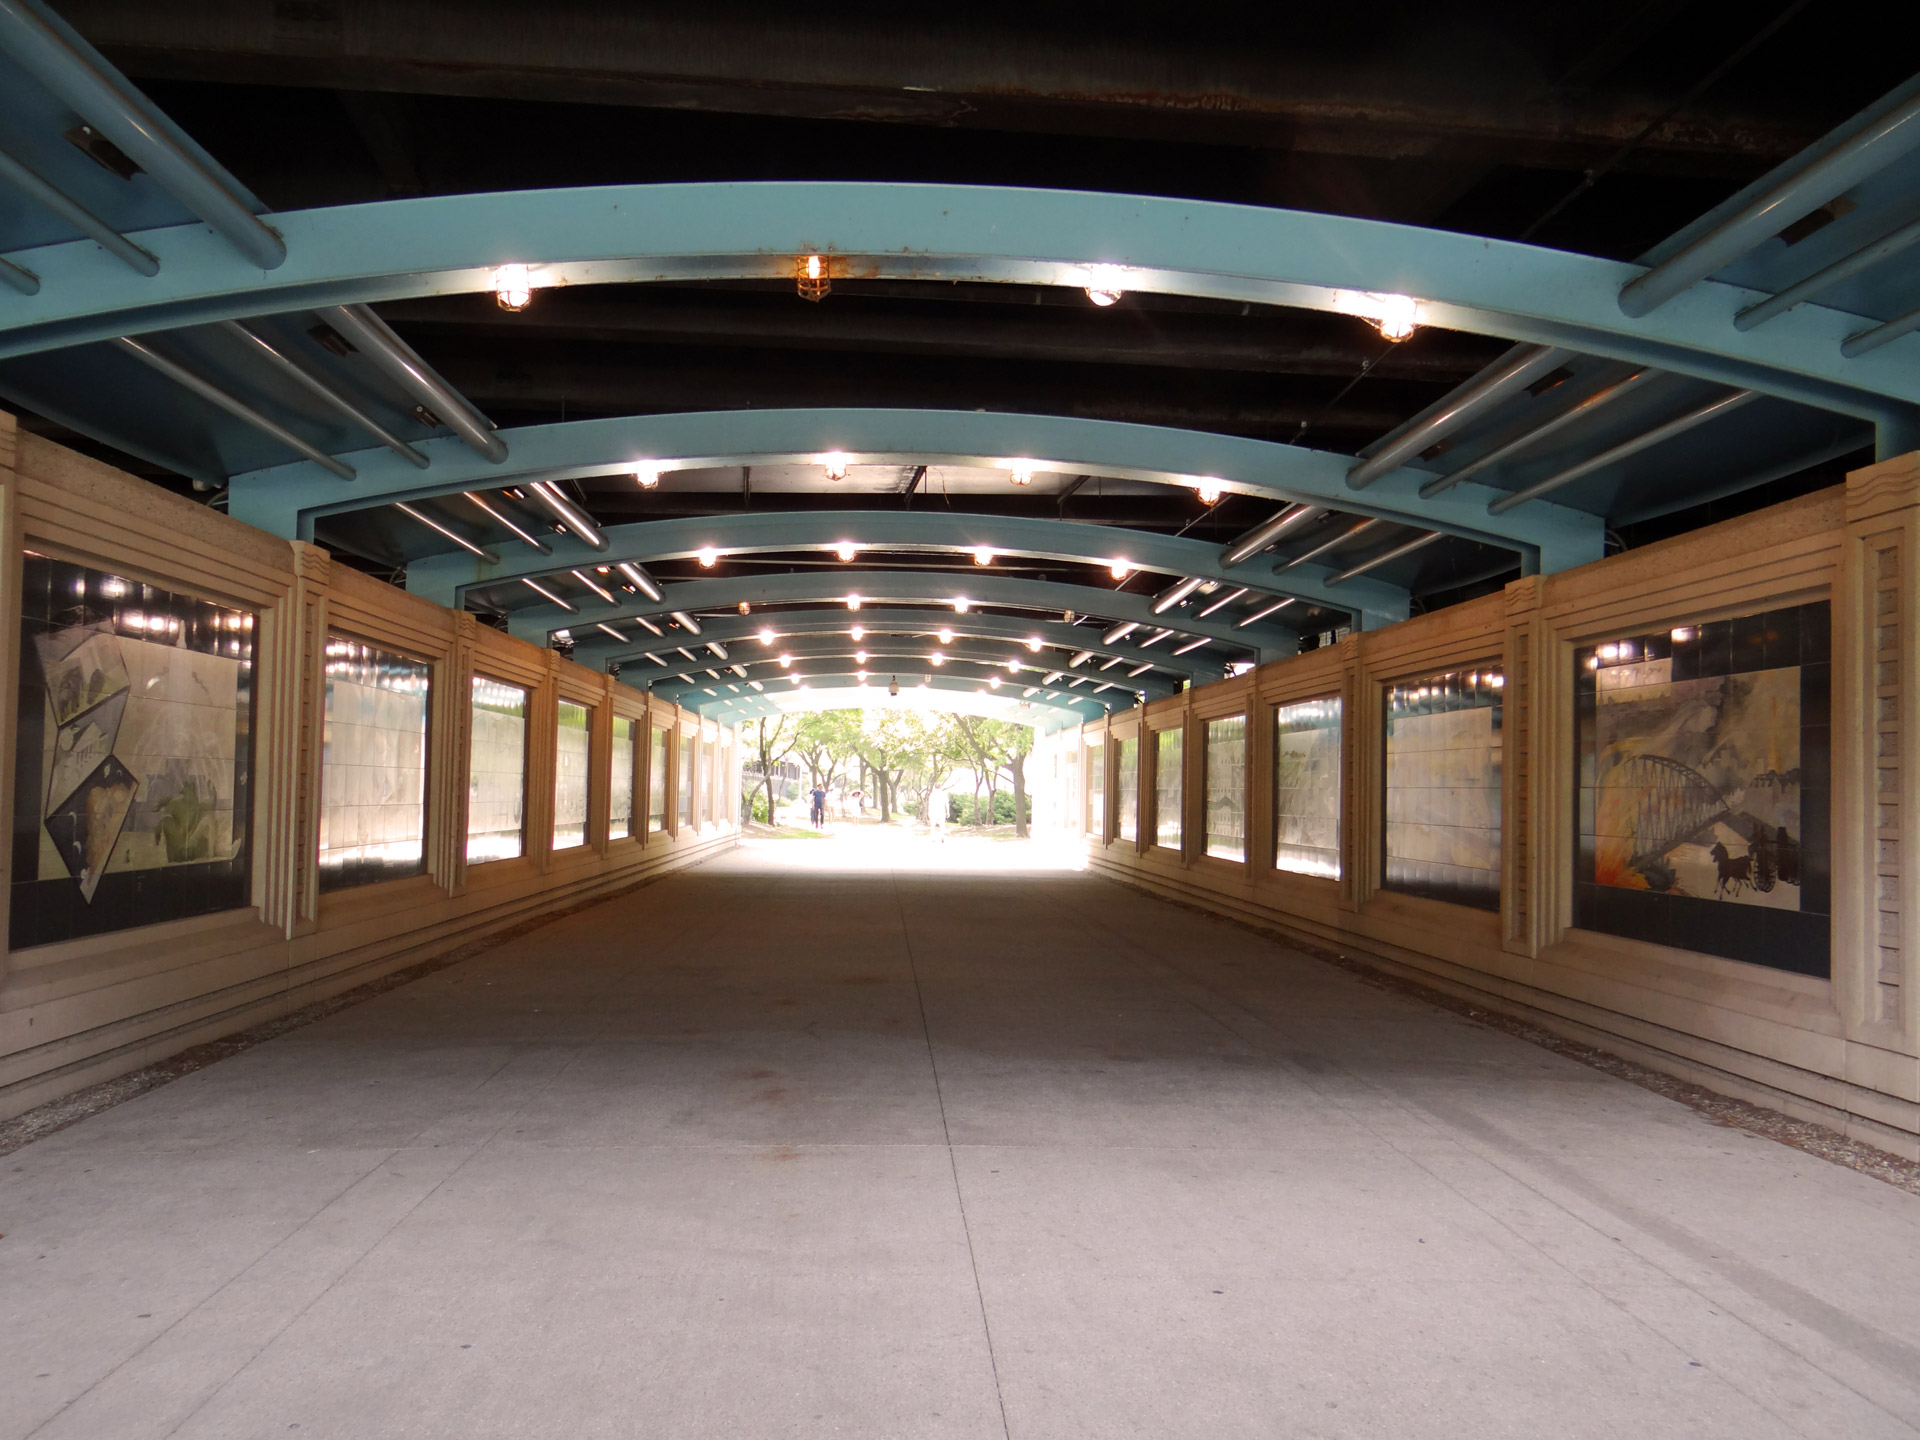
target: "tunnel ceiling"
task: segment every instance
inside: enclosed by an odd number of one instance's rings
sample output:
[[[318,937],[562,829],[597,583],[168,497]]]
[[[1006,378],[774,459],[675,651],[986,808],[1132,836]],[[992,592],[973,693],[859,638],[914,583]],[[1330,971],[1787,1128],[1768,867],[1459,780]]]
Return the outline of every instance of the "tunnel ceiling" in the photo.
[[[727,590],[760,616],[844,606],[806,577],[829,571],[908,610],[952,607],[929,583],[972,574],[966,552],[874,541],[852,565],[810,546],[723,551],[715,564],[650,547],[664,522],[860,512],[975,516],[995,542],[995,575],[1094,596],[1079,606],[983,601],[980,612],[1109,630],[1132,614],[1109,590],[1143,603],[1185,574],[1201,583],[1162,613],[1192,621],[1205,666],[1143,670],[1135,694],[1289,650],[1830,482],[1920,415],[1912,336],[1848,370],[1801,366],[1762,328],[1758,350],[1691,318],[1642,338],[1461,299],[1394,343],[1370,316],[1297,300],[1285,284],[1138,283],[1103,307],[1078,283],[1007,260],[914,273],[855,263],[809,304],[790,275],[692,264],[566,279],[511,313],[475,284],[341,280],[246,310],[215,305],[225,281],[125,326],[32,337],[38,311],[85,266],[49,259],[45,288],[0,323],[0,390],[28,428],[265,524],[242,500],[314,466],[234,407],[180,392],[182,367],[352,470],[366,500],[289,508],[285,527],[353,564],[470,608],[533,639],[564,635],[592,663],[632,662],[631,619]],[[1399,5],[1170,12],[1163,6],[975,6],[948,16],[857,4],[832,7],[213,0],[191,6],[68,0],[57,14],[205,159],[243,211],[270,217],[299,261],[302,214],[407,227],[397,202],[596,187],[765,182],[1029,188],[1155,197],[1416,227],[1361,237],[1415,258],[1457,236],[1524,242],[1567,257],[1570,290],[1623,264],[1658,263],[1912,89],[1901,47],[1862,44],[1881,13],[1862,4]],[[361,409],[396,445],[445,467],[449,419],[370,371],[326,307],[363,301],[517,456],[585,421],[781,412],[1043,416],[1092,422],[1103,437],[1011,484],[1004,449],[913,438],[859,452],[837,480],[799,438],[707,445],[643,490],[619,467],[573,460],[537,474],[592,527],[630,539],[588,564],[448,577],[469,552],[563,551],[576,537],[511,464],[495,483],[366,486],[368,430],[262,366],[234,319]],[[158,174],[120,175],[71,140],[87,111],[13,37],[5,45],[1,146],[129,237],[184,235],[200,213]],[[1915,162],[1896,154],[1712,273],[1714,281],[1772,294],[1917,218]],[[1043,520],[1222,550],[1289,504],[1313,506],[1239,571],[1105,568],[1127,538],[1059,541]],[[1495,404],[1371,477],[1320,485],[1530,352],[1545,358]],[[25,273],[80,232],[24,199],[0,213],[0,250]],[[1850,327],[1893,320],[1920,300],[1891,266],[1832,292]],[[1133,458],[1146,434],[1185,437],[1193,463]],[[623,557],[667,589],[657,606],[612,565]],[[1226,440],[1244,474],[1202,464]],[[1379,292],[1407,289],[1376,259]]]

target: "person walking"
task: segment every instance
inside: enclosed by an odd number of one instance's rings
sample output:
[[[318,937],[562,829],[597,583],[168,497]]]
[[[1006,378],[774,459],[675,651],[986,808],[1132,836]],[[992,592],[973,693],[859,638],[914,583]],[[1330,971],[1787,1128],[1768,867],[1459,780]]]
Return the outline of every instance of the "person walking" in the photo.
[[[823,786],[816,785],[811,794],[810,822],[813,828],[818,829],[824,825],[827,797],[827,793]]]

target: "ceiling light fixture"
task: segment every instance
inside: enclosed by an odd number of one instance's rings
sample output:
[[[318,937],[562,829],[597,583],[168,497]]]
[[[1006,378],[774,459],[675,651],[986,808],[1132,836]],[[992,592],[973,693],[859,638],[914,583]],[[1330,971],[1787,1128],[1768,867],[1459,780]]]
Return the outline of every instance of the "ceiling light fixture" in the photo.
[[[851,594],[846,597],[846,606],[851,611],[858,611],[861,607],[863,602],[861,596],[857,594]]]
[[[718,557],[717,550],[710,548],[703,548],[697,552],[697,560],[702,568],[711,568],[716,564]]]
[[[966,596],[957,596],[951,602],[956,613],[964,615],[968,613],[971,602]]]
[[[758,633],[758,638],[764,646],[771,646],[777,637],[775,631],[770,627],[763,627]]]
[[[841,562],[851,562],[858,552],[858,547],[854,542],[843,540],[836,545],[835,552]]]
[[[994,557],[994,551],[989,547],[981,546],[973,549],[972,554],[974,565],[983,567],[991,565]]]
[[[1128,560],[1124,558],[1116,558],[1110,562],[1109,569],[1112,576],[1116,581],[1123,580],[1131,573],[1133,568]]]
[[[954,633],[951,628],[943,627],[937,631],[937,637],[942,645],[952,644]]]
[[[931,652],[929,657],[930,663],[936,666],[940,666],[944,664],[946,658],[943,653],[939,651]]]
[[[827,262],[821,255],[811,254],[799,258],[796,264],[797,293],[801,299],[816,303],[830,293],[831,283]]]
[[[1196,490],[1197,497],[1203,505],[1213,506],[1223,497],[1224,489],[1222,482],[1210,478],[1201,481]]]
[[[1037,635],[1029,636],[1026,642],[1028,649],[1032,652],[1037,653],[1043,646],[1043,640],[1041,636]]]
[[[522,264],[510,264],[499,267],[494,273],[491,282],[499,308],[511,312],[520,312],[530,304],[533,286],[528,266]]]
[[[787,653],[783,653],[778,657],[778,661],[782,668],[790,668],[792,663],[792,656]]]
[[[866,632],[865,628],[861,625],[855,624],[851,628],[849,633],[852,639],[857,643],[863,639]]]
[[[846,477],[850,456],[842,452],[829,452],[820,456],[820,462],[824,469],[827,478],[832,481],[840,481]]]
[[[1085,288],[1086,295],[1097,307],[1109,307],[1115,304],[1126,292],[1120,282],[1126,277],[1121,267],[1108,264],[1097,264],[1087,268],[1086,274],[1089,282]]]
[[[643,489],[653,489],[660,483],[661,472],[658,467],[650,465],[637,465],[633,471],[633,476],[639,487]]]

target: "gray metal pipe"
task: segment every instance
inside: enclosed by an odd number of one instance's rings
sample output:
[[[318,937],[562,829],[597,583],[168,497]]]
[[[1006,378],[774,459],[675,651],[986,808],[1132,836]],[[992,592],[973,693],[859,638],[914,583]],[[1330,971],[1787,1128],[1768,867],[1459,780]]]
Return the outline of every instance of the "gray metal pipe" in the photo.
[[[697,636],[702,632],[699,623],[688,612],[676,610],[669,613],[670,617],[684,628],[691,635]]]
[[[1412,553],[1442,538],[1443,532],[1431,531],[1412,538],[1337,574],[1329,577],[1327,584],[1332,585],[1363,575],[1380,566],[1407,554]]]
[[[1919,93],[1869,123],[1852,136],[1745,205],[1741,210],[1622,288],[1618,301],[1622,313],[1639,319],[1920,145],[1920,97]]]
[[[0,178],[9,182],[37,203],[86,235],[138,273],[148,277],[156,275],[160,267],[158,259],[145,249],[133,243],[104,221],[9,154],[0,150]]]
[[[1139,648],[1149,648],[1172,636],[1176,632],[1170,628],[1164,628],[1140,642]]]
[[[0,48],[107,138],[176,199],[234,245],[249,262],[264,270],[276,269],[287,258],[284,240],[248,208],[231,184],[182,144],[117,74],[102,66],[72,31],[35,0],[0,0]]]
[[[609,542],[594,522],[555,489],[550,481],[531,481],[526,488],[551,511],[560,522],[596,551],[603,551],[609,548]]]
[[[1841,354],[1849,359],[1867,353],[1920,327],[1920,309],[1915,309],[1882,324],[1850,336],[1841,346]]]
[[[641,567],[631,562],[616,562],[616,568],[626,577],[647,600],[657,603],[664,599],[664,592],[655,579]]]
[[[1239,622],[1237,628],[1247,628],[1292,605],[1299,603],[1297,597],[1288,597],[1274,602],[1250,614]]]
[[[1747,331],[1805,302],[1823,291],[1892,257],[1920,240],[1920,220],[1915,220],[1879,240],[1839,260],[1774,296],[1748,307],[1737,314],[1734,323],[1737,330]]]
[[[508,529],[540,554],[551,554],[551,546],[521,527],[514,519],[493,507],[482,496],[469,492],[464,496],[497,523]]]
[[[1722,397],[1634,438],[1491,503],[1488,507],[1489,514],[1501,514],[1616,462],[1630,457],[1709,420],[1728,413],[1760,397],[1757,391],[1741,390]]]
[[[1348,488],[1361,489],[1405,463],[1498,402],[1567,361],[1571,352],[1555,347],[1527,346],[1514,352],[1444,398],[1436,409],[1387,436],[1373,454],[1357,462],[1346,474]]]
[[[1155,596],[1151,603],[1151,613],[1158,615],[1172,610],[1206,582],[1206,577],[1185,577]]]
[[[422,452],[393,434],[358,406],[312,374],[255,332],[233,321],[224,321],[220,327],[247,345],[253,353],[332,407],[374,438],[419,468],[426,469],[430,462]]]
[[[1369,531],[1385,522],[1377,517],[1362,520],[1333,537],[1324,541],[1298,556],[1282,562],[1274,567],[1274,574],[1283,573],[1299,565],[1307,563],[1340,546],[1350,539]]]
[[[1102,637],[1102,643],[1108,645],[1116,644],[1134,631],[1139,628],[1139,622],[1121,622],[1106,632]]]
[[[1588,396],[1561,414],[1550,419],[1454,472],[1427,482],[1421,486],[1419,493],[1422,498],[1430,498],[1468,479],[1483,470],[1504,462],[1528,450],[1532,446],[1638,388],[1663,372],[1648,368],[1637,372]]]
[[[355,468],[310,443],[193,371],[155,352],[140,342],[127,337],[118,337],[112,343],[181,386],[304,456],[345,481],[356,478]]]
[[[40,291],[40,279],[35,273],[8,260],[0,259],[0,282],[23,294],[34,295]]]
[[[419,403],[491,463],[504,463],[508,449],[485,417],[446,382],[374,312],[364,305],[330,307],[320,312],[322,318]]]
[[[394,507],[424,526],[433,530],[475,556],[490,564],[498,564],[500,556],[471,542],[447,526],[435,520],[424,512],[405,502],[395,502]]]
[[[1205,618],[1250,593],[1246,587],[1239,587],[1213,600],[1205,607],[1197,612],[1197,618]]]
[[[1224,569],[1241,563],[1269,547],[1285,535],[1324,512],[1322,507],[1305,504],[1295,504],[1286,507],[1262,524],[1247,532],[1221,552],[1220,563]]]

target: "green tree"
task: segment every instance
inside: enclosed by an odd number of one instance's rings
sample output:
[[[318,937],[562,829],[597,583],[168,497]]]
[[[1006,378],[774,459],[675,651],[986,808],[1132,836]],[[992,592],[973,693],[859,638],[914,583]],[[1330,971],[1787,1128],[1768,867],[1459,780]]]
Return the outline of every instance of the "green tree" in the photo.
[[[757,720],[757,733],[754,737],[766,796],[768,824],[775,825],[776,799],[773,778],[774,768],[792,753],[798,738],[798,717],[782,713],[769,727],[769,719],[763,716]],[[752,808],[750,802],[746,810],[751,816]]]

